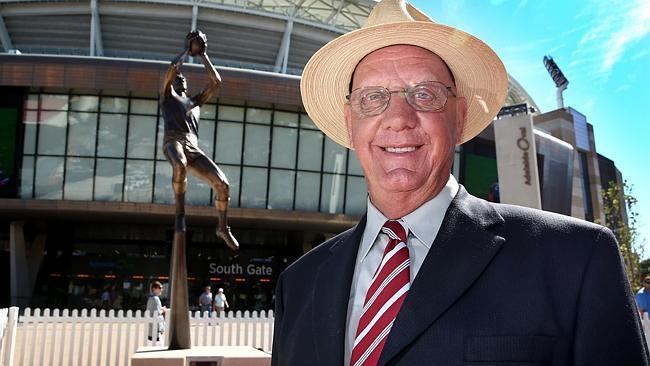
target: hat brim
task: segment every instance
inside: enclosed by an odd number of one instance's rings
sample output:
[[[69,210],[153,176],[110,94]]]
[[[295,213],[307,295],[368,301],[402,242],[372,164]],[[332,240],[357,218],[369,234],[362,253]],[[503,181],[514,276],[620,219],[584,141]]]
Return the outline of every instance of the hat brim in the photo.
[[[468,108],[460,143],[468,141],[487,127],[502,107],[507,95],[508,78],[504,65],[494,51],[482,41],[467,33],[445,25],[421,21],[406,21],[385,24],[359,29],[343,35],[331,41],[316,52],[305,66],[301,81],[301,93],[304,107],[312,120],[332,140],[348,148],[352,148],[344,117],[345,96],[349,93],[349,82],[357,65],[367,54],[384,47],[401,44],[418,46],[436,53],[448,66],[454,75],[456,85],[457,95],[466,99]]]

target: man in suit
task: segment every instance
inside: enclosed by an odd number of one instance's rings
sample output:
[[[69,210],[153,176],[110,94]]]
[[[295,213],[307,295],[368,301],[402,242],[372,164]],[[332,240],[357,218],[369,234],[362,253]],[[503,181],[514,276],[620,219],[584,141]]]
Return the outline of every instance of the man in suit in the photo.
[[[355,227],[318,246],[286,269],[277,282],[273,365],[648,365],[648,355],[639,319],[615,239],[608,229],[580,220],[536,210],[491,203],[469,195],[450,173],[455,146],[472,138],[490,123],[503,103],[507,92],[507,75],[501,61],[486,44],[465,32],[435,23],[402,0],[383,0],[377,4],[364,28],[340,37],[317,51],[305,68],[300,86],[305,107],[314,122],[333,140],[355,150],[363,169],[369,192],[366,214]]]

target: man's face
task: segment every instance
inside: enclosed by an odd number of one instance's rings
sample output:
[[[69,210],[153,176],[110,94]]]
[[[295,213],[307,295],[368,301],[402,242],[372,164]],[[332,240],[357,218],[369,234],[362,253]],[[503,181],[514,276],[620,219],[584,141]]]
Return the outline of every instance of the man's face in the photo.
[[[454,147],[459,141],[466,113],[466,104],[464,98],[457,98],[449,94],[445,108],[438,112],[416,111],[403,97],[393,93],[386,111],[376,116],[364,117],[352,111],[348,103],[344,108],[351,141],[366,177],[370,196],[404,192],[412,193],[423,203],[435,196],[444,186],[448,179],[453,159]],[[367,56],[358,64],[354,76],[352,89],[371,86],[382,86],[392,90],[403,89],[424,81],[438,81],[455,89],[452,77],[446,65],[438,56],[427,50],[415,46],[397,45],[377,50]]]

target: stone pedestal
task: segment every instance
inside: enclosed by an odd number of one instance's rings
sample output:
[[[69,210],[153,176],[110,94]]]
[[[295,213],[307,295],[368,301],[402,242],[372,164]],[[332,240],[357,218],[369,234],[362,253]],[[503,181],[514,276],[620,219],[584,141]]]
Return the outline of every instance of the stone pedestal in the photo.
[[[130,361],[132,366],[271,366],[271,355],[250,347],[194,347],[190,349],[172,350],[159,346],[146,346],[138,349]]]

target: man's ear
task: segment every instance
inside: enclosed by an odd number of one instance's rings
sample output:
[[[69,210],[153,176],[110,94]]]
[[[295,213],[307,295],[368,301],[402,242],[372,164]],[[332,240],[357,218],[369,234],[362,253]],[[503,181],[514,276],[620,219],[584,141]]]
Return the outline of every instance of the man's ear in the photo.
[[[353,141],[352,136],[352,128],[351,113],[350,106],[347,102],[344,105],[344,111],[345,121],[348,138],[348,140],[352,149],[354,149]]]
[[[463,97],[456,97],[456,111],[455,116],[456,120],[457,134],[456,145],[460,144],[463,135],[467,114],[467,100]]]

